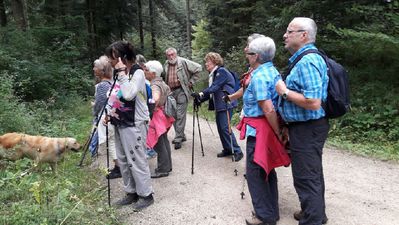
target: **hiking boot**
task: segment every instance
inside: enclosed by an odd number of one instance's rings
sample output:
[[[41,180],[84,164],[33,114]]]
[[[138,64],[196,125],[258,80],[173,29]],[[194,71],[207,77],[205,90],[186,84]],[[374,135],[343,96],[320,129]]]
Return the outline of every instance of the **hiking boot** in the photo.
[[[136,194],[138,193],[127,193],[125,197],[124,198],[120,200],[115,203],[116,206],[122,206],[127,205],[138,202],[139,198],[140,197]]]
[[[179,143],[175,140],[172,140],[172,144],[174,144]],[[181,142],[184,142],[188,140],[184,137]]]
[[[223,151],[219,153],[218,152],[217,157],[221,158],[219,157],[225,157],[233,155],[232,154],[232,152],[230,151],[221,150]]]
[[[256,215],[252,215],[251,217],[246,219],[246,224],[249,225],[276,225],[276,222],[264,222],[257,217]]]
[[[158,170],[160,169],[156,168],[154,169],[155,173],[160,172],[162,172]],[[172,170],[171,168],[168,172],[168,173],[171,172],[172,172]]]
[[[139,211],[153,204],[154,203],[154,199],[152,194],[148,195],[150,196],[144,197],[139,196],[139,199],[133,206],[134,211]]]
[[[303,213],[301,209],[300,211],[296,211],[293,216],[294,216],[295,220],[299,221],[300,220],[302,219],[303,215]],[[327,216],[325,216],[322,221],[322,224],[326,224],[328,221],[328,220]]]
[[[122,177],[120,169],[120,167],[115,165],[115,166],[106,177],[107,179],[111,179],[120,178]]]
[[[169,172],[163,172],[155,171],[155,173],[151,174],[151,178],[159,178],[169,176]]]
[[[177,150],[177,149],[181,149],[182,147],[182,146],[181,142],[176,142],[175,145],[174,149]]]
[[[241,152],[237,153],[234,153],[234,161],[236,162],[240,161],[243,157],[243,153]]]

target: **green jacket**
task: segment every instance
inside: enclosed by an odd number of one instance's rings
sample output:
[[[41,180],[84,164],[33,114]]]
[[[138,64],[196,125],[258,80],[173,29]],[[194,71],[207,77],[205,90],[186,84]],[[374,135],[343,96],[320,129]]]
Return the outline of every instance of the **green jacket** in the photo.
[[[178,57],[177,63],[177,67],[176,69],[178,78],[186,96],[188,100],[189,99],[191,94],[191,90],[189,88],[189,83],[191,83],[194,85],[197,80],[198,80],[200,76],[200,72],[202,71],[202,66],[199,64],[190,60],[180,57]],[[164,65],[165,73],[165,81],[167,84],[169,73],[168,75],[168,70],[169,64],[167,60]]]

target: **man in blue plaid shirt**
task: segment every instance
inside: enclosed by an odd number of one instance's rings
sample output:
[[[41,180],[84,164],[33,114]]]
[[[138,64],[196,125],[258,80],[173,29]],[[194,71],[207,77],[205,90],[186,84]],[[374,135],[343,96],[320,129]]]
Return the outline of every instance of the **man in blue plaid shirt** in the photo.
[[[327,87],[328,83],[327,66],[323,58],[314,52],[306,55],[295,65],[286,78],[285,82],[279,81],[276,86],[276,90],[280,97],[279,111],[284,121],[288,123],[289,137],[294,185],[300,201],[301,207],[301,211],[295,212],[294,217],[298,220],[300,225],[320,225],[326,223],[327,219],[325,211],[325,200],[324,195],[325,191],[322,161],[322,150],[328,134],[329,128],[329,124],[321,104],[327,97]],[[303,52],[309,49],[316,49],[314,44],[316,40],[317,27],[314,21],[310,18],[298,17],[291,21],[283,37],[284,39],[285,47],[292,55],[288,62],[291,63]]]

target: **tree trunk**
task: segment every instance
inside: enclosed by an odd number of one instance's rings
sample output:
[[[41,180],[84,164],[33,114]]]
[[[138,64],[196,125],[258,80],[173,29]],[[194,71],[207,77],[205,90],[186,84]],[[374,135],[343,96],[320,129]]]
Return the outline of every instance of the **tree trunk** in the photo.
[[[88,33],[89,35],[88,41],[89,51],[91,61],[94,61],[96,51],[98,50],[99,46],[99,42],[97,37],[96,24],[95,22],[96,2],[95,0],[87,0],[86,2],[87,12],[86,16]]]
[[[5,11],[4,0],[0,0],[0,24],[3,28],[4,27],[7,25],[7,19]]]
[[[157,58],[156,48],[155,25],[155,17],[154,12],[153,1],[151,0],[149,0],[149,6],[150,24],[151,35],[152,51],[152,56],[153,58]]]
[[[187,36],[187,53],[190,60],[192,55],[191,46],[191,24],[190,19],[191,15],[190,8],[190,0],[186,0],[186,5],[187,17],[186,24],[187,28],[186,32]]]
[[[140,47],[143,52],[144,49],[144,36],[143,27],[142,10],[142,4],[141,0],[139,0],[137,1],[138,7],[138,20],[139,26],[140,42]]]
[[[29,28],[27,16],[27,9],[25,0],[12,0],[11,2],[11,6],[14,18],[17,24],[20,29],[25,31],[26,30]]]

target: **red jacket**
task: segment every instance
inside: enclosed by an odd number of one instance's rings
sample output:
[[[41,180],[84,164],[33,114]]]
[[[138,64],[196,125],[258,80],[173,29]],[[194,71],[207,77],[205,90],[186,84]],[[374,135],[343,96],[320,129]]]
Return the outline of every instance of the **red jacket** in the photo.
[[[261,166],[265,170],[267,174],[273,169],[282,166],[286,166],[290,165],[290,159],[284,146],[278,139],[274,132],[272,128],[265,117],[244,117],[237,126],[237,129],[241,131],[240,134],[240,138],[241,140],[245,139],[246,129],[246,125],[250,125],[252,127],[256,129],[256,140],[254,156],[254,162]]]
[[[153,116],[149,124],[149,126],[146,143],[148,148],[154,148],[154,147],[158,141],[158,138],[169,130],[175,120],[173,117],[167,117],[161,107],[157,107],[154,111]]]

